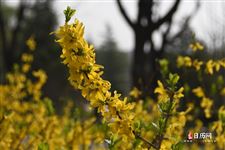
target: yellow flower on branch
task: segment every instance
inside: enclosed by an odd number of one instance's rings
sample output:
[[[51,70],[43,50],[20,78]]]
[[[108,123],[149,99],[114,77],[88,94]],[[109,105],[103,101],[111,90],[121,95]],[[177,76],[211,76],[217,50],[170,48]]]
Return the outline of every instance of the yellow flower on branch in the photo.
[[[33,60],[33,55],[27,53],[23,53],[25,54],[22,54],[21,58],[23,62],[28,63],[32,62]]]
[[[36,41],[34,40],[34,36],[31,36],[26,42],[27,47],[28,45],[29,50],[33,50],[31,51],[35,50],[36,46]]]
[[[225,96],[225,86],[220,92],[221,95],[224,96]]]
[[[133,98],[138,98],[141,94],[143,92],[139,91],[135,86],[130,92],[130,94],[129,92],[130,96],[135,97]]]
[[[205,97],[204,91],[203,91],[202,87],[198,87],[192,90],[192,91],[196,96],[200,98]]]
[[[183,97],[184,97],[183,93],[184,89],[182,86],[178,91],[175,92],[174,97],[173,95],[174,100],[178,100],[182,98]]]
[[[213,100],[209,98],[207,98],[202,88],[202,86],[201,88],[200,86],[192,90],[192,91],[197,97],[202,98],[201,101],[200,106],[201,104],[201,106],[204,110],[204,111],[206,118],[210,118],[211,116],[211,108],[213,104]]]
[[[89,44],[84,38],[84,26],[77,18],[73,24],[67,24],[75,11],[69,8],[64,12],[67,18],[64,26],[61,26],[55,33],[57,37],[57,41],[62,48],[62,53],[60,57],[63,59],[63,63],[69,68],[69,74],[70,72],[69,80],[76,90],[77,89],[81,90],[82,96],[86,98],[90,102],[91,106],[97,108],[99,113],[101,112],[103,119],[110,127],[114,134],[118,133],[125,143],[126,142],[132,140],[134,136],[132,125],[133,125],[133,119],[134,117],[131,111],[134,107],[134,104],[128,103],[126,97],[122,100],[117,92],[111,93],[110,90],[111,86],[109,82],[105,80],[103,80],[101,76],[104,72],[100,70],[104,67],[95,63],[95,51],[93,46]]]
[[[200,70],[200,69],[203,64],[203,62],[201,61],[199,61],[196,59],[194,60],[192,65],[194,66],[197,71]]]
[[[183,56],[185,57],[181,56],[178,56],[177,59],[177,66],[180,67],[184,66],[187,67],[191,67],[192,65],[192,61],[190,57],[188,56]]]
[[[203,97],[203,98],[200,105],[201,105],[202,108],[204,108],[204,111],[206,118],[210,118],[211,116],[211,108],[213,104],[213,100],[208,98]]]
[[[204,46],[202,44],[198,42],[195,42],[189,45],[189,46],[194,52],[198,50],[200,51],[204,50]]]
[[[154,93],[158,93],[159,95],[159,101],[167,101],[169,98],[168,92],[167,91],[164,87],[161,81],[158,80],[157,83],[158,83],[158,87],[155,88]]]
[[[206,67],[206,72],[210,74],[211,76],[213,73],[213,69],[214,65],[213,60],[209,60],[208,62],[207,60]]]

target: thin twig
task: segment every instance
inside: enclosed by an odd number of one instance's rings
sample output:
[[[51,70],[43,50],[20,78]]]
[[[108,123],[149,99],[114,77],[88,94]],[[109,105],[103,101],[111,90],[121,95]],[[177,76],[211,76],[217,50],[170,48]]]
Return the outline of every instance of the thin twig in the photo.
[[[149,146],[154,148],[157,149],[157,146],[156,146],[152,143],[147,140],[139,135],[140,134],[136,134],[133,130],[133,132],[136,138],[137,137],[138,138],[149,145]]]

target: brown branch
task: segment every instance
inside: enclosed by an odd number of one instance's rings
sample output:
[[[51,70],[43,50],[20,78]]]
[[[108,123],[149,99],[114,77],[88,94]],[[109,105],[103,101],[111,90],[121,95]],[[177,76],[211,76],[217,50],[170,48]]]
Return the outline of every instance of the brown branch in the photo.
[[[156,136],[153,141],[155,141],[153,142],[157,144],[156,148],[157,146],[157,148],[155,149],[160,150],[161,145],[163,140],[167,138],[164,138],[166,131],[166,127],[168,123],[170,116],[171,118],[171,114],[170,114],[172,109],[172,105],[174,94],[175,93],[169,90],[168,92],[170,93],[169,96],[170,107],[166,110],[165,114],[163,114],[165,118],[164,126],[163,127],[163,131]]]
[[[157,149],[157,146],[156,146],[152,143],[147,140],[139,135],[140,134],[136,134],[134,131],[133,133],[135,136],[136,137],[143,141],[145,143],[149,145],[149,148],[152,147],[156,149]]]
[[[130,129],[135,136],[135,137],[140,139],[141,140],[145,143],[149,145],[149,148],[152,147],[156,149],[157,149],[157,146],[156,146],[144,138],[142,137],[138,134],[131,128]],[[116,111],[116,114],[119,118],[120,119],[122,120],[122,118],[118,111]]]
[[[122,15],[131,28],[135,29],[133,28],[135,28],[135,22],[134,24],[128,16],[123,6],[122,5],[121,1],[120,0],[116,0],[117,4]]]
[[[167,14],[156,22],[155,24],[154,22],[154,27],[155,29],[160,27],[163,23],[167,22],[172,19],[173,16],[175,12],[176,12],[181,1],[182,0],[176,0],[176,1],[173,6]]]

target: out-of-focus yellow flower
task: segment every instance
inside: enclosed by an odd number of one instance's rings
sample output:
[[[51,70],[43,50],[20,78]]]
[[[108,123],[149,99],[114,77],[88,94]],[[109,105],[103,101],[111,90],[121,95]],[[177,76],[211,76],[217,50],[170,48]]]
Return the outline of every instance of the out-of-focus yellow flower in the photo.
[[[28,45],[29,50],[33,50],[31,51],[35,50],[36,46],[36,42],[34,38],[34,36],[33,36],[29,37],[30,38],[26,41],[27,47]]]
[[[158,87],[155,88],[154,93],[158,93],[159,95],[159,101],[167,101],[169,98],[169,96],[166,89],[164,87],[161,81],[158,80],[157,83],[158,83]]]
[[[189,45],[189,46],[194,52],[198,50],[200,51],[204,50],[204,46],[202,44],[198,42],[195,42]]]
[[[220,69],[220,63],[219,62],[221,61],[214,61],[213,63],[213,67],[214,66],[216,71],[218,72]]]
[[[220,149],[224,149],[225,147],[225,142],[224,144],[225,138],[225,134],[221,134],[221,135],[216,136],[216,142],[217,142]]]
[[[163,140],[162,144],[161,145],[160,150],[170,150],[173,143],[169,140]]]
[[[219,109],[218,113],[219,117],[219,118],[221,121],[225,121],[225,106],[221,106]]]
[[[26,63],[22,65],[22,70],[25,74],[26,73],[30,70],[31,65],[30,67],[30,64]]]
[[[33,55],[26,53],[22,54],[22,58],[21,56],[22,61],[26,63],[26,62],[29,63],[33,61]]]
[[[207,61],[206,66],[206,72],[212,75],[213,74],[213,70],[214,64],[212,60],[208,60],[210,61]]]
[[[130,92],[130,94],[129,92],[130,96],[135,97],[133,98],[138,98],[141,94],[143,92],[139,91],[135,86]]]
[[[180,98],[184,97],[183,93],[184,89],[182,86],[178,91],[175,92],[174,97],[173,95],[174,100],[179,100]]]
[[[207,98],[202,88],[203,87],[198,87],[192,90],[192,91],[197,97],[202,98],[201,101],[201,105],[200,103],[201,107],[205,110],[204,111],[206,118],[210,118],[211,116],[211,108],[213,104],[213,100],[209,98]]]
[[[221,95],[224,96],[225,96],[225,86],[220,92]]]
[[[186,56],[185,55],[184,60],[185,66],[190,67],[191,67],[192,63],[192,61],[190,57]]]
[[[188,56],[183,56],[185,57],[181,56],[178,56],[177,59],[177,66],[180,67],[184,66],[187,67],[191,67],[192,65],[192,61],[190,57]]]
[[[205,97],[204,91],[203,91],[202,87],[198,87],[192,90],[192,91],[196,96],[200,98]]]
[[[198,72],[199,69],[200,71],[200,69],[203,64],[203,62],[202,61],[198,61],[197,59],[195,60],[194,60],[193,64],[192,64]]]
[[[211,116],[211,108],[213,104],[213,100],[209,99],[210,98],[203,97],[202,101],[201,102],[201,107],[205,108],[204,109],[204,111],[206,118],[210,118]]]

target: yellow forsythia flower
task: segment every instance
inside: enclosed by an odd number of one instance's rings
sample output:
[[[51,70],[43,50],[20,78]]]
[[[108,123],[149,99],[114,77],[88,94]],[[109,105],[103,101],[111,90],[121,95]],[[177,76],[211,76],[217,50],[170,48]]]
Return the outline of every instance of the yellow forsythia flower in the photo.
[[[189,46],[194,52],[198,50],[202,51],[204,48],[204,47],[201,43],[197,42],[195,42],[189,45]]]
[[[196,96],[200,98],[205,97],[204,91],[203,91],[202,87],[198,87],[192,90],[192,91]]]
[[[194,66],[197,71],[200,70],[200,69],[203,64],[203,62],[202,61],[198,61],[197,59],[195,60],[194,60],[192,65]]]
[[[110,82],[105,80],[101,77],[104,72],[100,70],[104,67],[95,63],[95,52],[94,47],[87,42],[84,38],[84,25],[79,20],[75,19],[75,22],[71,24],[68,24],[69,18],[71,18],[70,11],[72,14],[76,11],[72,11],[68,7],[65,13],[67,17],[65,25],[60,27],[55,33],[58,39],[57,41],[62,48],[62,53],[60,57],[63,59],[63,63],[68,66],[70,75],[69,78],[70,83],[77,89],[81,91],[83,97],[89,101],[92,107],[97,108],[102,115],[104,120],[109,126],[111,130],[115,135],[119,135],[125,143],[134,139],[133,124],[134,116],[131,111],[134,107],[134,104],[127,102],[127,98],[121,99],[119,94],[117,92],[111,93],[110,90],[111,86]]]
[[[204,111],[206,118],[210,118],[211,116],[211,108],[213,104],[213,100],[212,100],[208,98],[204,97],[202,100],[200,105],[202,105],[200,106],[204,108]]]
[[[225,86],[220,92],[221,95],[224,96],[225,96]]]
[[[181,66],[190,67],[192,66],[192,61],[190,57],[188,56],[183,56],[185,57],[181,56],[178,56],[177,59],[177,67],[183,67]]]
[[[208,60],[210,61],[207,61],[206,66],[206,72],[212,75],[213,74],[213,70],[214,64],[212,60]]]
[[[130,96],[135,97],[133,98],[138,98],[141,94],[143,92],[139,91],[135,86],[130,92],[130,94],[129,92]]]
[[[29,49],[33,51],[34,49],[35,51],[36,45],[36,41],[34,40],[34,36],[31,36],[26,42],[27,45]]]
[[[22,54],[22,58],[21,56],[22,61],[26,63],[27,61],[29,63],[33,61],[33,55],[26,53]]]

